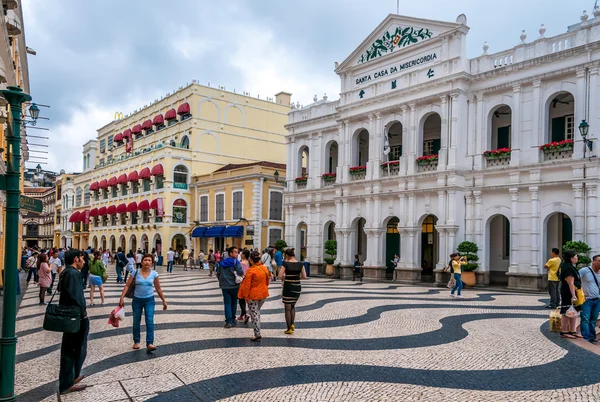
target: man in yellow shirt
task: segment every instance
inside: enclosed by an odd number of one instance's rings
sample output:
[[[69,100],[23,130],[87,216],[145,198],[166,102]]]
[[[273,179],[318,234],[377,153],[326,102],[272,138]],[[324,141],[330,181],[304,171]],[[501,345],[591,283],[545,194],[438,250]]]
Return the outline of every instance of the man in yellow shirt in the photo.
[[[184,271],[187,271],[187,263],[189,256],[190,252],[186,247],[181,253],[181,257],[184,267]]]
[[[550,303],[545,307],[550,308],[557,308],[562,304],[560,304],[559,271],[561,260],[559,256],[559,251],[556,247],[551,250],[551,257],[546,264],[544,268],[548,270],[548,288],[550,296]]]

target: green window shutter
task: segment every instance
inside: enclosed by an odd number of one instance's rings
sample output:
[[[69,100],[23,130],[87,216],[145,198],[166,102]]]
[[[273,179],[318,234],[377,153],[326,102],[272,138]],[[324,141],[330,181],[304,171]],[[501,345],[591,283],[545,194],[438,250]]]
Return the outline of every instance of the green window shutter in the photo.
[[[506,227],[505,230],[505,244],[504,242],[505,248],[505,256],[508,257],[510,256],[511,245],[510,247],[511,233],[510,222],[509,220],[505,218]]]
[[[563,245],[567,243],[568,241],[572,241],[573,228],[571,219],[566,215],[563,215],[562,222],[562,236],[563,244],[560,245],[561,250]]]
[[[500,127],[498,128],[497,143],[497,149],[504,148],[510,148],[510,130],[511,126],[509,125],[510,126]]]
[[[565,116],[561,117],[553,118],[552,121],[551,142],[560,141],[564,140],[565,138]]]
[[[399,145],[399,153],[398,155],[399,157],[402,156],[402,145]]]
[[[432,145],[433,150],[433,154],[439,154],[439,153],[441,146],[441,139],[434,139],[433,142],[433,147]]]

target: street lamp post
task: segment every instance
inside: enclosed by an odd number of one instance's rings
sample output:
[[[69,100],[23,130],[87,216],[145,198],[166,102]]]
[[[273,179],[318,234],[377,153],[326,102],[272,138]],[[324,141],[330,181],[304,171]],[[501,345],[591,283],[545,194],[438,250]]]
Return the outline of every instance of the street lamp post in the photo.
[[[586,150],[587,152],[588,148],[591,153],[592,151],[593,142],[586,137],[588,137],[589,129],[589,125],[585,119],[584,120],[583,119],[578,127],[584,143],[584,159],[586,155]]]
[[[17,400],[14,392],[16,349],[17,339],[15,331],[16,325],[16,307],[17,296],[16,291],[17,287],[18,245],[20,198],[21,138],[21,121],[22,104],[31,100],[31,96],[23,92],[21,88],[14,86],[10,86],[5,90],[1,90],[0,95],[8,101],[12,118],[12,128],[8,128],[6,138],[7,147],[6,154],[6,174],[0,177],[0,189],[6,190],[5,245],[4,272],[4,295],[2,315],[2,327],[0,341],[0,402]]]

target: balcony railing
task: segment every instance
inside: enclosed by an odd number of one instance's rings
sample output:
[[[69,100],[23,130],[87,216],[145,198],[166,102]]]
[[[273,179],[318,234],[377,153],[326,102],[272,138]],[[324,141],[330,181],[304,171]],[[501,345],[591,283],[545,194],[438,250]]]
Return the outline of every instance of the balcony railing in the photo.
[[[505,156],[496,158],[486,158],[486,166],[488,167],[492,167],[509,166],[510,164],[510,159],[511,161],[510,155]]]
[[[560,160],[571,159],[572,157],[573,151],[572,147],[567,149],[555,150],[543,151],[544,157],[544,161]]]

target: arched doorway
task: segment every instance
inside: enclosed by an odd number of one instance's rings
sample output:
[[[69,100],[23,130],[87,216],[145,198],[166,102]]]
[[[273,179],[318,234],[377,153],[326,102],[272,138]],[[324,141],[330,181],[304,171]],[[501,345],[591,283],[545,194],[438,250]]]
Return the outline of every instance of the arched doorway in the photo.
[[[330,240],[336,240],[335,229],[335,223],[333,221],[329,221],[324,224],[323,238],[323,245],[324,249],[323,254],[324,258],[329,258],[334,257],[335,259],[335,256],[331,256],[325,253],[325,243]],[[339,249],[337,251],[339,254]]]
[[[184,235],[180,234],[177,234],[173,237],[172,242],[172,246],[174,250],[179,249],[177,248],[182,249],[186,248],[186,239]]]
[[[92,240],[92,247],[95,251],[96,250],[98,249],[98,239],[95,235]]]
[[[388,161],[398,161],[402,155],[402,141],[403,127],[401,123],[397,121],[393,121],[388,124],[389,127],[387,131],[389,146],[390,147],[388,157]]]
[[[504,148],[511,148],[511,135],[512,115],[512,111],[510,107],[506,105],[500,105],[491,110],[490,121],[490,136],[489,138],[491,142],[488,149],[494,150]]]
[[[336,173],[336,169],[338,164],[338,144],[336,141],[332,141],[327,144],[325,152],[326,158],[326,164],[324,167],[324,173]]]
[[[545,221],[545,228],[544,232],[546,237],[544,254],[547,260],[550,258],[550,252],[552,248],[558,248],[562,254],[564,252],[563,247],[566,243],[573,240],[573,226],[571,218],[566,214],[558,212],[559,213],[554,213],[548,216]]]
[[[434,275],[433,270],[435,269],[436,263],[439,260],[438,255],[438,250],[439,238],[438,233],[435,227],[438,219],[435,215],[427,215],[423,220],[421,226],[421,264],[422,272],[421,276],[423,282],[434,282]]]
[[[422,140],[423,140],[422,151],[422,156],[438,155],[441,147],[441,118],[439,114],[435,113],[430,113],[425,119],[423,123]]]
[[[354,150],[352,158],[352,162],[353,166],[365,166],[367,161],[369,160],[369,132],[365,129],[361,129],[355,134],[354,141]]]
[[[111,253],[116,250],[116,239],[114,235],[113,234],[110,238],[110,249]]]
[[[153,247],[158,255],[162,255],[162,242],[161,235],[158,233],[157,232],[154,236],[153,243]]]
[[[352,227],[355,235],[351,237],[351,241],[350,248],[351,255],[347,257],[349,261],[354,261],[355,254],[358,254],[360,262],[364,262],[367,257],[367,238],[366,233],[364,229],[366,224],[366,219],[358,216],[353,223]]]
[[[548,99],[548,116],[548,126],[546,142],[559,142],[565,140],[573,140],[576,127],[575,128],[574,113],[574,105],[575,103],[573,95],[569,92],[563,91],[553,96]]]
[[[119,237],[119,247],[125,252],[127,252],[126,246],[126,242],[124,234]]]
[[[61,242],[62,248],[66,248],[68,246],[67,242],[67,239],[64,235],[61,240]]]
[[[306,146],[302,146],[299,150],[298,157],[297,173],[297,177],[309,176],[309,148]]]
[[[130,250],[134,253],[136,253],[137,249],[138,249],[137,240],[135,235],[131,235],[129,243],[130,245]]]
[[[147,235],[145,234],[144,233],[141,237],[140,242],[140,246],[143,252],[143,253],[147,253],[150,251],[149,246],[149,240]]]
[[[488,240],[487,265],[490,276],[490,284],[508,286],[508,278],[506,274],[508,272],[510,264],[510,251],[511,247],[510,242],[511,238],[510,231],[510,220],[505,216],[500,214],[492,217],[488,220],[486,231]]]
[[[307,236],[308,230],[306,222],[301,222],[297,225],[296,232],[296,256],[300,261],[304,261],[306,257]]]
[[[386,279],[391,280],[394,278],[394,268],[393,261],[396,254],[400,255],[400,235],[398,229],[399,218],[394,216],[388,219],[386,226],[385,256],[386,266]]]
[[[107,246],[106,236],[103,235],[101,238],[100,245],[103,251],[106,250]]]

